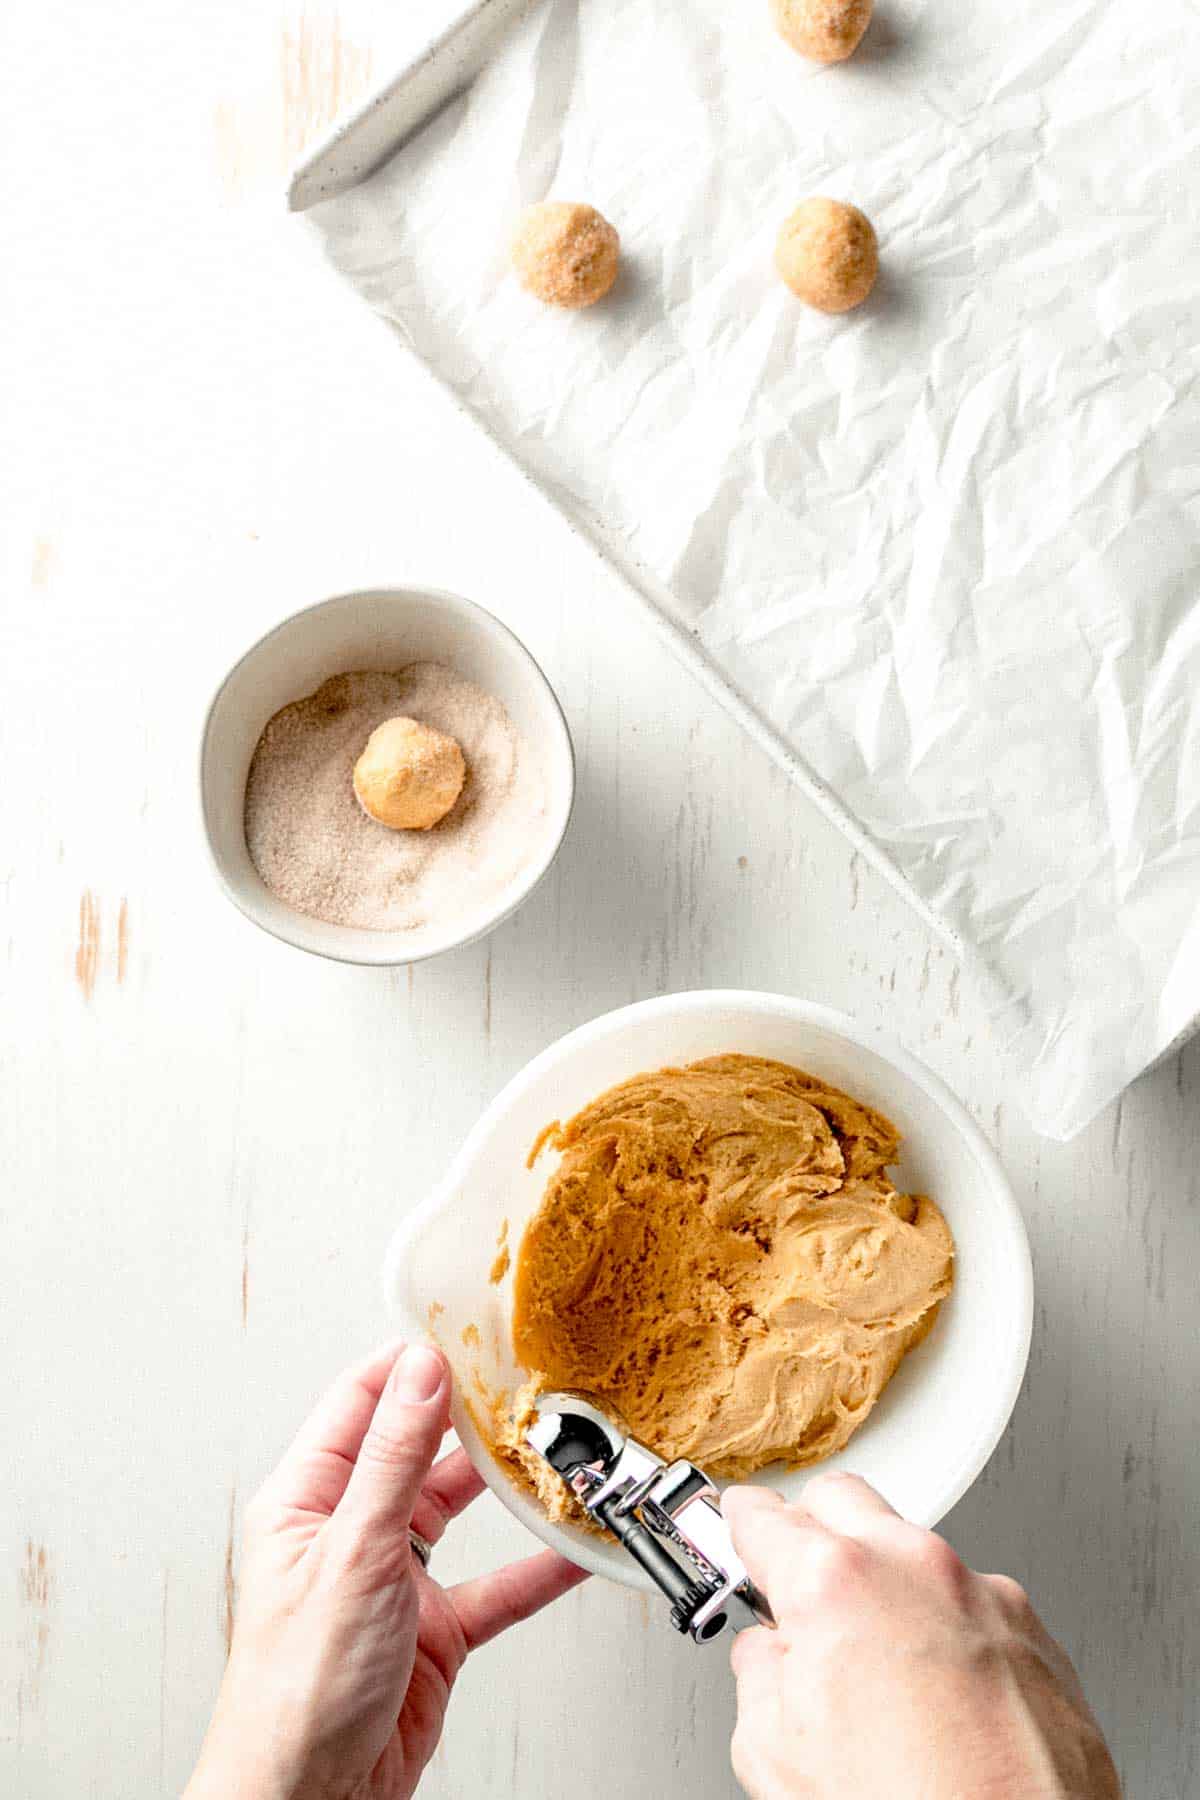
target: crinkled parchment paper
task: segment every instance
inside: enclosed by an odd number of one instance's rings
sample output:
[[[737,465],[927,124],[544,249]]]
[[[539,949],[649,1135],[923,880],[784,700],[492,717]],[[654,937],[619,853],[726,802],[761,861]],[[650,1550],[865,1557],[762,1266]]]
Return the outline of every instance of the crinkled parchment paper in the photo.
[[[771,33],[764,0],[550,0],[526,16],[481,80],[366,184],[315,212],[330,257],[519,460],[641,580],[644,589],[867,832],[992,987],[999,1033],[1022,1065],[1032,1117],[1048,1134],[1072,1134],[1200,1014],[1200,422],[1196,409],[1200,248],[1200,15],[1194,3],[885,0],[856,58],[828,71],[804,63]],[[620,227],[626,270],[610,301],[584,314],[553,314],[521,293],[506,272],[506,239],[519,206],[547,195],[593,201]],[[884,274],[865,308],[834,321],[805,310],[776,280],[770,258],[781,218],[814,191],[852,199],[877,223]]]

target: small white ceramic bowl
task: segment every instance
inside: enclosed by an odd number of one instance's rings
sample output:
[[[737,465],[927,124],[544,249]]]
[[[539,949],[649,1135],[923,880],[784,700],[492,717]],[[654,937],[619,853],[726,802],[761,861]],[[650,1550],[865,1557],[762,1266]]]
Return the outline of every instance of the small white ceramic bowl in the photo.
[[[945,1212],[957,1244],[956,1285],[928,1339],[905,1359],[868,1421],[831,1464],[864,1475],[905,1517],[933,1526],[964,1493],[986,1464],[1012,1412],[1026,1365],[1032,1326],[1033,1288],[1027,1235],[1010,1184],[981,1131],[940,1079],[893,1042],[822,1006],[758,992],[716,991],[664,996],[607,1014],[561,1038],[517,1075],[484,1113],[436,1191],[401,1224],[388,1251],[384,1287],[410,1337],[433,1332],[453,1366],[459,1392],[470,1395],[476,1369],[490,1387],[510,1387],[522,1377],[511,1353],[509,1279],[497,1288],[488,1283],[501,1223],[506,1218],[513,1252],[547,1182],[547,1165],[525,1168],[530,1145],[549,1120],[566,1118],[609,1086],[643,1071],[733,1050],[783,1060],[819,1075],[886,1113],[905,1135],[896,1178],[904,1190],[929,1192]],[[506,1506],[538,1536],[590,1570],[636,1587],[648,1585],[621,1547],[568,1526],[552,1525],[491,1457],[457,1394],[453,1421],[474,1463]],[[812,1472],[772,1469],[756,1478],[794,1497]],[[478,1350],[462,1337],[469,1325],[479,1328]]]
[[[228,898],[249,918],[273,935],[301,949],[343,962],[390,966],[417,962],[483,937],[519,906],[548,870],[566,833],[574,798],[574,756],[568,728],[553,689],[531,654],[509,629],[480,606],[451,594],[429,589],[375,589],[336,596],[293,614],[252,646],[224,677],[208,709],[201,740],[200,789],[204,831],[216,874]],[[532,755],[541,761],[547,807],[523,865],[505,889],[446,921],[404,931],[375,931],[331,924],[302,915],[271,894],[251,862],[244,832],[244,795],[251,758],[264,726],[279,708],[313,692],[327,677],[350,670],[395,671],[414,661],[442,661],[501,701]]]

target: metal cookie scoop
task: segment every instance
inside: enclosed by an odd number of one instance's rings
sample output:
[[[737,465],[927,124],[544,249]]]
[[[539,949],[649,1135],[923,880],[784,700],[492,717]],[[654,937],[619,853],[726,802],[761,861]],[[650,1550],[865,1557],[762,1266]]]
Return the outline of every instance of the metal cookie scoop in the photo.
[[[594,1520],[615,1536],[671,1602],[670,1622],[700,1645],[718,1636],[728,1623],[734,1630],[775,1623],[766,1598],[756,1589],[736,1552],[720,1509],[718,1491],[701,1469],[682,1459],[669,1465],[620,1429],[613,1419],[584,1395],[568,1392],[543,1393],[536,1402],[537,1418],[525,1434],[528,1442],[564,1480]]]

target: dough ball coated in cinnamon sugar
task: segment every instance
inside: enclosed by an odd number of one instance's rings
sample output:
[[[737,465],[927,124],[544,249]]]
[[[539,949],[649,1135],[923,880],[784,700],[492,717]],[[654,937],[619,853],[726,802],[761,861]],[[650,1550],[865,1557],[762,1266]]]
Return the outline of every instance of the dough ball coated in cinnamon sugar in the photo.
[[[511,262],[521,286],[542,301],[561,308],[578,309],[592,305],[607,293],[616,279],[619,263],[619,237],[617,231],[593,206],[575,202],[544,202],[528,207],[519,222],[511,243]]]
[[[362,807],[373,819],[391,829],[428,830],[440,822],[456,803],[465,781],[466,765],[459,743],[450,736],[408,717],[398,717],[386,720],[373,730],[355,765],[353,775],[354,790]]]
[[[872,223],[857,207],[821,196],[806,199],[784,222],[777,241],[775,260],[780,277],[797,296],[820,311],[837,314],[851,309],[866,299],[876,281],[879,265],[878,243]]]
[[[813,61],[826,64],[842,61],[851,56],[865,33],[872,15],[873,0],[771,0],[772,17],[777,31],[794,50]]]

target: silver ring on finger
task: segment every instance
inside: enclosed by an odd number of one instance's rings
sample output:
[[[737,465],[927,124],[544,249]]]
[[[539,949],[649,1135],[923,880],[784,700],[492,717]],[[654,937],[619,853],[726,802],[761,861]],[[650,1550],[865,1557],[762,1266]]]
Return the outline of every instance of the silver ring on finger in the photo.
[[[410,1526],[408,1535],[413,1553],[423,1568],[427,1569],[428,1567],[433,1547],[431,1543],[414,1529]]]

